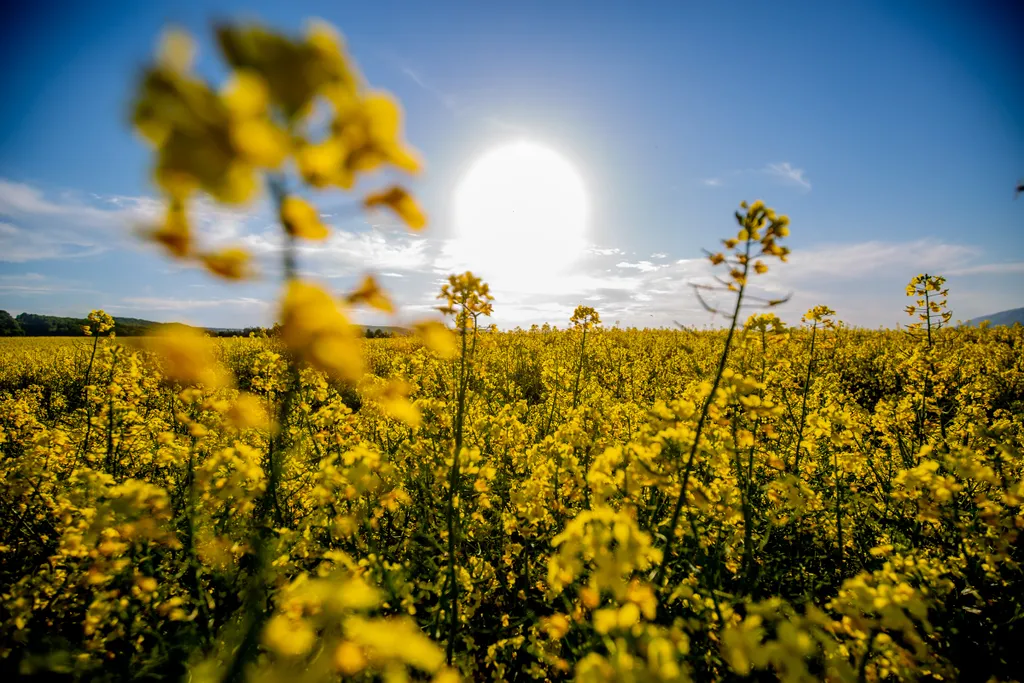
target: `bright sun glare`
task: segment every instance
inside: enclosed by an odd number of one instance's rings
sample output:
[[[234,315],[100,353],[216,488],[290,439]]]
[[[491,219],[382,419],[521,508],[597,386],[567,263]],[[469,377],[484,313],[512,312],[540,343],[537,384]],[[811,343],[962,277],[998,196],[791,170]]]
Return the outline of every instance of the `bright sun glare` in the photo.
[[[514,284],[563,272],[582,252],[588,217],[587,200],[583,182],[578,172],[565,158],[548,148],[530,142],[516,142],[489,151],[474,163],[460,182],[455,194],[456,255],[484,277],[508,284]]]

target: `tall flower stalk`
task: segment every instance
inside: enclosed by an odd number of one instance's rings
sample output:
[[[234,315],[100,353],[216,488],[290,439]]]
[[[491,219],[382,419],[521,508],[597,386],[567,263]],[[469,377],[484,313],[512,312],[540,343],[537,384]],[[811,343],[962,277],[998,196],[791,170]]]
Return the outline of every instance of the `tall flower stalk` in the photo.
[[[725,371],[733,338],[736,330],[751,271],[757,274],[767,272],[768,268],[758,256],[777,257],[784,262],[789,252],[788,248],[778,245],[777,240],[788,235],[789,217],[778,215],[759,200],[749,205],[744,201],[741,206],[745,213],[736,212],[735,217],[740,227],[737,236],[723,241],[727,252],[710,253],[708,257],[713,266],[726,265],[729,269],[728,278],[716,278],[718,285],[726,291],[735,293],[735,300],[716,370],[698,415],[691,442],[682,463],[681,484],[669,519],[662,560],[654,574],[654,584],[664,591],[667,578],[666,570],[673,557],[681,514],[687,499],[687,490],[707,420]],[[702,304],[711,311],[718,312],[700,296],[700,290],[718,288],[713,286],[697,286],[695,290]],[[782,301],[768,299],[767,304],[772,307]]]
[[[447,531],[448,570],[447,574],[449,623],[446,647],[446,658],[448,665],[452,663],[459,622],[458,611],[459,590],[457,572],[457,556],[459,548],[460,523],[459,506],[460,466],[463,443],[469,381],[476,347],[479,318],[492,314],[491,296],[488,285],[467,271],[461,275],[452,275],[437,297],[446,301],[439,309],[443,314],[454,316],[460,339],[460,351],[456,382],[456,411],[453,428],[453,448],[445,507],[445,515]]]
[[[249,253],[237,246],[215,247],[202,244],[189,218],[189,205],[201,192],[223,204],[248,204],[258,195],[264,178],[282,230],[281,266],[284,291],[280,305],[280,336],[286,348],[286,386],[276,405],[276,424],[272,428],[263,461],[265,486],[253,510],[251,547],[253,558],[244,604],[242,637],[223,673],[222,681],[238,682],[256,655],[270,591],[268,544],[276,528],[285,524],[281,488],[289,441],[289,421],[299,388],[300,363],[322,371],[333,381],[355,383],[363,374],[359,334],[349,320],[348,306],[366,305],[391,313],[394,307],[370,276],[355,291],[341,299],[299,276],[297,242],[325,240],[331,234],[316,208],[299,193],[288,191],[287,161],[297,170],[296,187],[352,189],[358,177],[383,167],[417,173],[421,162],[402,140],[400,106],[387,94],[368,90],[331,27],[313,22],[301,39],[280,35],[255,24],[217,26],[217,42],[231,75],[223,89],[215,90],[191,72],[195,49],[190,37],[178,30],[167,32],[156,60],[142,75],[133,106],[133,124],[155,150],[154,180],[168,201],[164,218],[145,233],[176,259],[197,262],[214,275],[231,281],[256,277]],[[215,390],[233,383],[216,366],[208,341],[194,330],[162,327],[148,345],[164,357],[166,377],[183,384],[198,383]],[[361,203],[368,209],[387,208],[413,229],[423,228],[427,219],[411,195],[397,184],[366,196]],[[313,115],[315,106],[329,111],[329,125]],[[195,531],[190,498],[189,542]],[[195,464],[189,460],[190,487]]]

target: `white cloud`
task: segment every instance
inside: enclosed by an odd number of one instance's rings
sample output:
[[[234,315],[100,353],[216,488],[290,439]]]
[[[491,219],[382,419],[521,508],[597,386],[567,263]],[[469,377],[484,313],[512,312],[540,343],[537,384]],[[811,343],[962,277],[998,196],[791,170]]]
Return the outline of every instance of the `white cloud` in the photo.
[[[988,263],[979,247],[928,240],[825,243],[795,249],[787,264],[768,259],[769,273],[753,278],[751,294],[774,298],[792,295],[791,301],[777,310],[790,323],[815,304],[829,304],[849,323],[868,326],[901,323],[905,283],[919,272],[933,272],[951,277],[950,303],[959,318],[967,319],[1020,304],[1014,295],[1024,269],[1024,262]],[[717,272],[705,258],[654,252],[646,258],[622,248],[589,244],[563,272],[547,272],[530,261],[492,277],[480,269],[496,297],[494,322],[504,327],[545,321],[564,326],[577,303],[593,301],[604,319],[639,326],[671,326],[675,321],[690,325],[722,324],[722,317],[712,318],[695,297],[692,285],[712,283]],[[83,258],[106,250],[139,245],[124,223],[159,214],[159,202],[145,197],[49,195],[29,185],[0,181],[0,261],[19,262],[58,258]],[[352,212],[334,211],[331,236],[323,242],[299,246],[299,265],[304,275],[335,280],[330,286],[341,292],[359,273],[376,272],[388,279],[388,286],[407,320],[433,311],[440,276],[455,270],[450,258],[450,240],[372,224]],[[180,288],[185,297],[162,296],[167,290],[116,292],[107,308],[146,317],[163,313],[176,320],[194,315],[213,327],[269,323],[280,265],[281,233],[266,202],[240,213],[197,202],[194,221],[205,245],[240,244],[255,254],[265,281],[254,289],[242,287],[219,299],[213,290]],[[37,274],[0,274],[0,292],[11,298],[31,295],[33,301],[68,301],[69,292],[89,291],[80,284],[45,279]],[[976,276],[1005,277],[1010,284],[994,292],[969,289]],[[778,174],[792,176],[788,182],[806,179],[800,170],[779,163]],[[727,307],[733,295],[708,295],[711,305]],[[168,261],[174,274],[182,271],[181,263]]]
[[[715,188],[726,186],[726,177],[732,177],[756,175],[766,175],[774,178],[783,183],[808,190],[812,187],[804,169],[796,168],[789,162],[767,163],[764,167],[732,170],[715,177],[704,178],[700,182],[705,186]]]
[[[969,267],[951,269],[941,274],[949,276],[990,275],[1017,274],[1024,273],[1024,262],[1006,262],[1002,263],[983,264]]]
[[[892,325],[901,322],[905,283],[918,272],[961,273],[1022,272],[1005,264],[978,264],[983,255],[976,247],[922,240],[907,242],[872,242],[818,245],[796,251],[785,264],[769,258],[769,273],[753,278],[743,315],[756,311],[758,295],[766,299],[792,298],[775,311],[787,322],[796,323],[804,311],[818,304],[831,305],[848,324],[867,326]],[[503,326],[545,322],[561,324],[569,318],[561,314],[582,301],[594,302],[604,319],[626,325],[655,326],[724,324],[725,317],[708,313],[696,298],[692,285],[712,284],[722,268],[713,268],[705,257],[676,259],[669,263],[619,262],[616,267],[632,273],[628,278],[610,273],[605,262],[597,258],[582,261],[573,272],[527,282],[491,283],[496,297],[494,321]],[[735,296],[729,292],[702,291],[702,295],[712,307],[729,310]],[[958,300],[955,287],[949,299],[956,310],[972,314],[976,302],[965,295]],[[979,303],[993,307],[993,300]]]
[[[108,307],[114,309],[146,310],[159,311],[181,311],[186,312],[199,309],[230,307],[232,308],[241,306],[260,309],[264,309],[270,306],[269,302],[254,297],[229,297],[214,299],[190,299],[163,297],[122,297],[119,304],[113,304]]]
[[[385,271],[388,277],[402,277],[403,273],[428,271],[432,263],[428,239],[402,231],[386,231],[373,228],[360,231],[332,227],[330,235],[325,241],[297,246],[300,268],[308,275],[326,278],[350,277],[369,271]],[[242,245],[253,253],[261,263],[261,270],[269,276],[280,271],[281,231],[273,226],[259,233],[245,235],[241,240]]]
[[[143,244],[136,232],[158,221],[163,212],[162,200],[144,196],[102,195],[64,192],[54,196],[32,185],[0,179],[0,215],[8,217],[0,226],[0,261],[15,262],[89,257],[118,248],[139,247]],[[190,220],[196,225],[206,246],[219,246],[235,241],[244,231],[245,223],[255,214],[221,208],[207,201],[197,201],[190,206]]]
[[[616,264],[616,267],[626,269],[635,269],[644,272],[653,272],[665,266],[659,265],[654,265],[651,261],[643,260],[636,262],[628,262],[624,261]]]
[[[807,190],[811,190],[811,184],[807,178],[803,169],[794,168],[789,162],[769,163],[763,171],[781,179],[789,183],[802,187]]]

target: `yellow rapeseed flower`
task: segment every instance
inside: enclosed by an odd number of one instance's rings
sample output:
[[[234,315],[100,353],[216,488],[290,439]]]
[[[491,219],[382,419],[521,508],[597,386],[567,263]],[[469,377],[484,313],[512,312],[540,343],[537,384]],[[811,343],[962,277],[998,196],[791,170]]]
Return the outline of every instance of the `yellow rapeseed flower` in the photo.
[[[360,646],[350,641],[342,641],[335,650],[333,660],[336,668],[343,674],[348,676],[352,676],[360,672],[366,667],[367,661],[365,654]]]
[[[142,342],[145,347],[155,352],[161,359],[164,373],[169,379],[185,384],[200,384],[213,388],[225,386],[229,378],[217,363],[212,342],[204,333],[197,329],[181,324],[158,325]]]
[[[241,248],[231,247],[219,251],[206,253],[202,257],[203,265],[212,273],[229,280],[238,280],[252,277],[253,273],[250,263],[251,259],[250,254]]]
[[[383,191],[369,195],[364,199],[364,204],[367,208],[386,207],[394,211],[412,230],[419,230],[426,226],[426,216],[411,195],[404,189],[398,186],[393,186]]]
[[[346,297],[349,304],[354,305],[364,304],[378,310],[388,313],[395,313],[395,307],[385,292],[380,287],[376,279],[371,275],[366,275],[358,287],[354,290]]]
[[[328,228],[322,223],[315,207],[301,198],[290,194],[282,202],[280,212],[280,218],[286,229],[293,236],[311,240],[324,240],[328,235]]]
[[[331,137],[320,142],[301,144],[296,151],[296,163],[299,171],[305,181],[315,187],[322,188],[332,184],[336,185],[344,189],[350,189],[354,183],[354,175],[342,167],[346,151],[344,144],[336,138]]]
[[[267,118],[247,118],[232,124],[231,131],[231,139],[234,146],[247,160],[255,165],[267,168],[278,169],[288,155],[288,141],[287,134]]]
[[[262,639],[265,646],[270,650],[280,655],[287,656],[300,656],[310,652],[316,640],[316,634],[304,619],[293,619],[280,613],[270,618],[263,630]]]
[[[228,419],[232,425],[239,429],[252,428],[263,429],[269,426],[269,419],[266,411],[258,396],[244,392],[239,394],[228,410],[227,415]]]
[[[147,236],[165,247],[172,256],[178,258],[186,258],[190,256],[193,248],[193,241],[184,205],[179,201],[171,201],[168,205],[164,219],[157,227],[148,232]]]
[[[413,387],[403,380],[392,380],[374,397],[391,417],[399,420],[412,427],[418,427],[422,421],[419,410],[407,399]]]
[[[412,326],[416,334],[424,343],[427,348],[444,358],[451,358],[457,351],[455,337],[450,329],[441,322],[433,320],[415,322]]]
[[[282,304],[281,321],[282,325],[281,336],[286,345],[308,364],[325,372],[333,378],[354,381],[358,379],[362,372],[361,350],[359,336],[336,300],[322,288],[312,284],[296,280],[289,283]]]

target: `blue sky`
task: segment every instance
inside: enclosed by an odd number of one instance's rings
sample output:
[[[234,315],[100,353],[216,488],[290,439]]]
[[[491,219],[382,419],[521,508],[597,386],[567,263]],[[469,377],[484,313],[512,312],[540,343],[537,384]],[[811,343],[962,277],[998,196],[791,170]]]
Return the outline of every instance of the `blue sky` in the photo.
[[[563,326],[577,302],[596,306],[606,321],[632,325],[715,324],[690,293],[689,284],[708,275],[700,254],[734,231],[732,214],[739,200],[761,198],[792,218],[792,259],[765,277],[765,289],[793,295],[779,314],[790,323],[818,302],[830,305],[851,325],[888,326],[905,321],[903,285],[921,270],[947,274],[957,320],[1024,305],[1024,198],[1014,201],[1013,190],[1024,170],[1024,46],[1014,35],[1024,12],[1013,2],[696,2],[632,3],[571,2],[431,3],[262,2],[25,4],[2,21],[0,101],[0,309],[81,316],[95,307],[120,315],[229,327],[271,321],[277,286],[271,266],[261,282],[228,285],[174,263],[133,237],[131,228],[155,216],[159,203],[147,179],[151,154],[125,124],[133,81],[168,22],[186,27],[200,40],[199,72],[221,79],[208,27],[217,18],[253,18],[296,33],[311,16],[337,25],[371,85],[394,92],[406,110],[408,139],[427,159],[427,173],[411,182],[432,220],[422,237],[375,217],[353,216],[346,195],[326,193],[316,199],[336,229],[330,243],[302,254],[303,270],[341,291],[363,272],[376,271],[404,309],[403,320],[427,311],[445,270],[455,183],[486,149],[524,138],[550,147],[572,161],[585,181],[591,209],[587,252],[557,284],[531,288],[528,277],[497,289],[494,320],[503,326],[549,321]],[[244,243],[269,264],[276,248],[268,208],[259,203],[238,214],[203,205],[198,220],[213,242]]]

